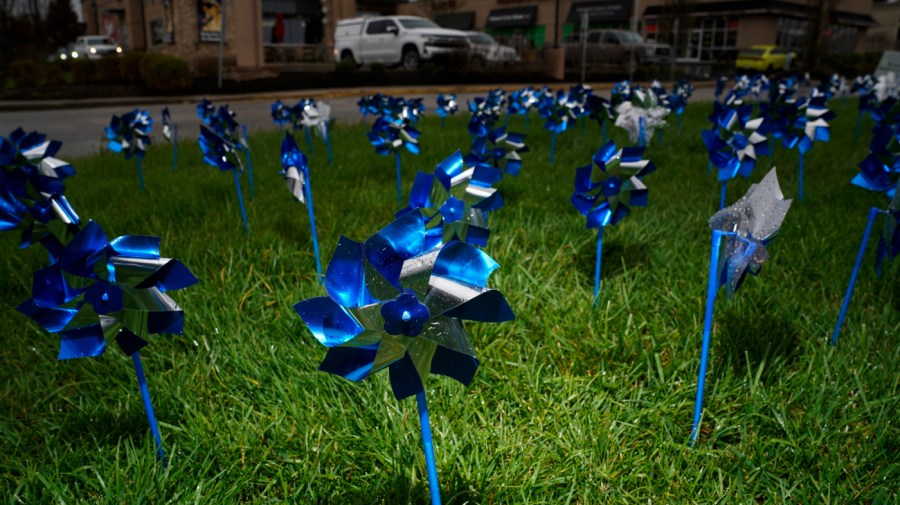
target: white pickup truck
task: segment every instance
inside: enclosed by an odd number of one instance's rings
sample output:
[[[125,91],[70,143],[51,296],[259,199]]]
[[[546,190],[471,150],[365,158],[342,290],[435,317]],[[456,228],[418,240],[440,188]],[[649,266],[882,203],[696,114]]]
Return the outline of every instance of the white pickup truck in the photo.
[[[365,64],[379,63],[389,65],[399,64],[404,68],[410,70],[417,68],[421,60],[430,60],[443,57],[464,56],[468,53],[470,46],[465,33],[457,30],[446,29],[425,18],[410,16],[385,16],[383,17],[364,17],[348,19],[338,21],[335,33],[335,56],[337,60]]]

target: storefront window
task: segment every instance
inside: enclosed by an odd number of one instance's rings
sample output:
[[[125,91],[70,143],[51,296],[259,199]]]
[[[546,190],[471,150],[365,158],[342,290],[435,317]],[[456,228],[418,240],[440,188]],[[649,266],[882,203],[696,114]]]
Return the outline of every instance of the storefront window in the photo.
[[[689,32],[687,39],[687,44],[680,48],[678,56],[682,59],[697,61],[718,61],[730,59],[736,54],[736,47],[738,23],[735,19],[721,17],[709,17],[696,21],[693,28]]]
[[[827,34],[827,50],[828,54],[846,54],[854,52],[856,40],[859,29],[855,27],[830,25]]]
[[[808,23],[805,19],[783,17],[778,19],[777,24],[776,46],[795,51],[802,51]]]

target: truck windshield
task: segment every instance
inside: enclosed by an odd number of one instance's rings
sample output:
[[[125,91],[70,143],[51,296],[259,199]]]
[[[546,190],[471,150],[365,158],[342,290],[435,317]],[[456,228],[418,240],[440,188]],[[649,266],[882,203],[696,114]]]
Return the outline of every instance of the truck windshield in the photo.
[[[636,33],[632,32],[619,32],[619,35],[622,42],[628,44],[633,44],[642,43],[643,41],[642,37]]]
[[[433,22],[429,20],[423,19],[398,19],[404,28],[409,29],[434,28],[440,28],[440,26]]]

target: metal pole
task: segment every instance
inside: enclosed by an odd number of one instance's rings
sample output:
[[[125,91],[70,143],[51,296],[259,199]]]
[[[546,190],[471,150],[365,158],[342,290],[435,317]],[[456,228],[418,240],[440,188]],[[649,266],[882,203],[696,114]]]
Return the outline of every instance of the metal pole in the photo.
[[[582,43],[581,66],[581,83],[584,84],[586,76],[586,65],[587,43],[587,36],[589,21],[589,12],[582,12],[581,17],[581,33]]]
[[[633,10],[631,20],[631,31],[636,33],[637,31],[639,10],[640,6],[640,0],[633,0]],[[634,47],[632,47],[630,51],[629,80],[629,81],[633,81],[636,64],[635,60]]]
[[[226,23],[227,15],[226,0],[219,0],[220,2],[221,21],[220,30],[219,58],[218,67],[218,75],[217,86],[220,91],[223,85],[224,50],[226,34]]]

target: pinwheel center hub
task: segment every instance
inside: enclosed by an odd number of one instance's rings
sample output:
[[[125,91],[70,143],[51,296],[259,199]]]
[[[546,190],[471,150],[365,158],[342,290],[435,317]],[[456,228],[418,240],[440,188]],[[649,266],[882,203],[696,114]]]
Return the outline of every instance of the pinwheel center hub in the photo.
[[[465,205],[463,201],[451,196],[445,201],[440,210],[442,217],[445,222],[455,222],[460,221],[463,217],[463,213]]]
[[[408,337],[415,337],[422,333],[425,324],[430,317],[430,312],[426,306],[419,301],[415,294],[406,291],[395,299],[384,304],[381,309],[381,314],[384,319],[384,330],[391,335],[398,335],[402,334]]]
[[[747,147],[749,143],[749,139],[744,135],[740,133],[735,133],[731,141],[732,146],[737,150],[742,150]]]

